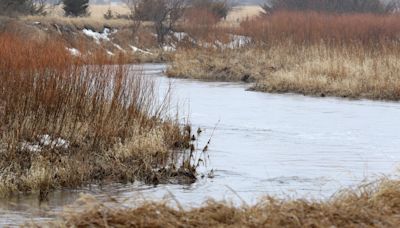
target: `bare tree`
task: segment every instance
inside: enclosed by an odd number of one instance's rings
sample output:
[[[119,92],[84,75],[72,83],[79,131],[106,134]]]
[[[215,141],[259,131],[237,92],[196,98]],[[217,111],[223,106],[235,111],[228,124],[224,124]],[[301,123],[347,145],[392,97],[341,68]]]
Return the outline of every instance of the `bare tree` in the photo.
[[[157,35],[157,40],[160,46],[165,43],[165,36],[169,33],[174,30],[177,22],[183,15],[186,7],[186,0],[126,0],[125,2],[129,5],[132,13],[132,19],[139,21],[150,21],[154,23],[154,27]]]

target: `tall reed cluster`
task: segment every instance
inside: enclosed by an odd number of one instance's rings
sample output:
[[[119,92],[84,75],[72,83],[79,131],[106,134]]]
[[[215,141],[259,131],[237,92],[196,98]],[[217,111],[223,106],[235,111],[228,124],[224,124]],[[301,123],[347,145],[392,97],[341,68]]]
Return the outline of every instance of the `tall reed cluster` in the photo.
[[[167,98],[164,103],[158,101],[155,84],[151,80],[131,71],[129,67],[120,64],[108,66],[101,55],[89,60],[72,58],[61,41],[27,42],[11,35],[1,34],[0,39],[0,154],[0,196],[21,192],[40,192],[41,197],[45,196],[49,190],[65,187],[76,187],[86,183],[110,181],[125,182],[139,180],[151,183],[166,181],[171,176],[177,176],[178,168],[166,170],[167,165],[173,164],[178,150],[186,150],[190,141],[190,136],[172,119],[165,115],[168,107]]]

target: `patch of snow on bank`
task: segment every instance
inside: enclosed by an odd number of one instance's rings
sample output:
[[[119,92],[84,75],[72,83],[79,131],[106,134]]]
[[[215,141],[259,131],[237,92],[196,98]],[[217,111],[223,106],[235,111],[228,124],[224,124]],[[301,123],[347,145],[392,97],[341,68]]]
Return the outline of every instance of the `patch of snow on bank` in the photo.
[[[105,27],[102,33],[96,32],[92,30],[86,28],[81,31],[87,36],[92,38],[97,42],[95,43],[99,44],[101,39],[102,40],[110,41],[109,35],[111,34],[111,30]]]
[[[68,50],[72,56],[80,56],[81,54],[79,50],[75,48],[66,48],[67,52]]]
[[[27,150],[31,152],[36,153],[41,152],[43,148],[48,147],[52,149],[56,148],[59,149],[68,149],[70,145],[70,142],[64,139],[60,138],[54,138],[49,135],[45,134],[38,137],[38,142],[30,143],[32,142],[26,142],[21,143],[21,149],[23,150]]]
[[[168,45],[166,45],[162,47],[163,51],[168,52],[172,52],[176,51],[176,48],[174,46]]]
[[[153,53],[143,50],[134,46],[130,45],[130,46],[134,53],[135,52],[139,52],[145,54],[153,55]]]
[[[108,55],[112,56],[116,55],[115,54],[108,50],[106,51]]]
[[[120,45],[113,43],[113,46],[117,48],[119,50],[123,52],[126,52]]]
[[[252,40],[250,37],[238,35],[231,35],[231,42],[227,44],[227,47],[231,49],[244,47],[244,46],[249,44]]]
[[[173,34],[174,36],[177,40],[179,42],[183,40],[187,37],[188,37],[188,34],[184,32],[174,32]]]

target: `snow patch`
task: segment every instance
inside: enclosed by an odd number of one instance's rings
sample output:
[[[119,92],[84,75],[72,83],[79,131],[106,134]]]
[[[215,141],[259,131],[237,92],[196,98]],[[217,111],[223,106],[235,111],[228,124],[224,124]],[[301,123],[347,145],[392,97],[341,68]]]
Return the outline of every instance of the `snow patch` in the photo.
[[[123,52],[126,52],[120,45],[113,43],[113,46],[117,48],[119,50]]]
[[[75,48],[66,48],[67,52],[68,50],[69,52],[72,56],[80,56],[81,54],[79,50]]]
[[[95,40],[97,44],[101,44],[100,43],[101,40],[110,41],[109,35],[112,33],[110,29],[106,28],[105,27],[102,33],[96,32],[92,30],[86,28],[81,31],[87,36],[90,37]]]
[[[240,48],[245,46],[249,44],[252,40],[250,37],[238,35],[231,35],[231,42],[227,44],[227,47],[231,49]]]
[[[108,55],[112,56],[116,55],[115,54],[108,50],[106,51]]]
[[[130,47],[133,51],[134,52],[139,52],[145,54],[153,55],[153,53],[143,50],[134,46],[130,45]]]
[[[70,142],[64,139],[60,138],[54,138],[49,135],[45,134],[38,137],[38,142],[30,143],[32,142],[26,142],[21,143],[21,149],[23,150],[27,150],[34,153],[40,152],[45,148],[47,147],[52,149],[56,148],[57,149],[68,149],[70,145]]]
[[[187,37],[188,37],[188,34],[184,32],[174,32],[173,35],[177,40],[179,42],[183,40]]]
[[[163,51],[168,52],[172,52],[176,51],[176,48],[174,46],[168,45],[166,45],[162,47]]]

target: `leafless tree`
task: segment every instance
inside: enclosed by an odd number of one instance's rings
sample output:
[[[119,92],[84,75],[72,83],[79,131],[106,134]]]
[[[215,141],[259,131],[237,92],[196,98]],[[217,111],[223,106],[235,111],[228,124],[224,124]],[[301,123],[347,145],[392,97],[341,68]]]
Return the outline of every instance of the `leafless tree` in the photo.
[[[186,0],[124,0],[130,8],[132,13],[132,20],[141,21],[150,21],[154,23],[154,27],[157,35],[157,40],[160,46],[165,43],[165,36],[169,33],[174,30],[177,22],[183,15],[186,7]]]

